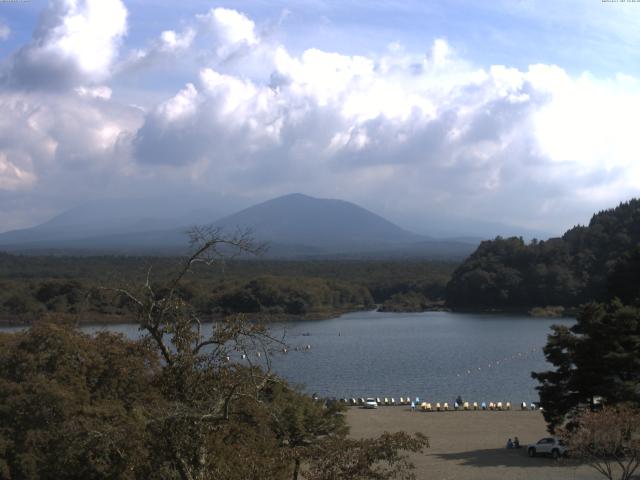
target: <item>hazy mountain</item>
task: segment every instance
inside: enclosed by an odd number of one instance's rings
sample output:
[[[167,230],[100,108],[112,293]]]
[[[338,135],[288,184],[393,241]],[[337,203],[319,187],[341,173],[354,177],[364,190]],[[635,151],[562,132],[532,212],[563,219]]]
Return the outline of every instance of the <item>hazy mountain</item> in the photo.
[[[475,241],[438,240],[410,232],[355,204],[340,200],[314,198],[300,194],[292,194],[273,199],[242,210],[212,223],[230,233],[240,229],[251,229],[256,240],[268,242],[270,257],[295,257],[358,256],[461,258],[469,254],[477,245]],[[134,203],[114,200],[96,203],[70,210],[34,228],[0,234],[0,248],[12,251],[55,251],[139,253],[175,253],[183,251],[187,244],[186,230],[192,224],[210,224],[215,218],[215,208],[189,210],[183,203],[151,201]]]
[[[209,223],[238,208],[237,202],[226,201],[220,199],[187,197],[173,198],[111,199],[95,201],[68,210],[46,222],[31,228],[11,231],[0,234],[0,246],[7,246],[31,248],[48,248],[55,247],[86,248],[110,246],[121,237],[125,238],[132,234],[141,234],[148,237],[150,232],[175,229],[183,230],[189,225]]]
[[[251,228],[257,238],[276,243],[295,244],[334,250],[370,249],[422,241],[424,237],[405,230],[377,215],[355,204],[340,200],[315,198],[300,194],[292,194],[273,199],[248,208],[217,221],[216,225],[229,230],[236,228]]]

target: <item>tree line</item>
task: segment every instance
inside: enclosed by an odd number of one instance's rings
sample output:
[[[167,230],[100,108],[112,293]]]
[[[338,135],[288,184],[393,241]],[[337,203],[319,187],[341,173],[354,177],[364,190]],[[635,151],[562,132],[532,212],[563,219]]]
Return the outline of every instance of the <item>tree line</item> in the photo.
[[[453,263],[425,261],[309,261],[227,260],[216,269],[195,265],[193,271],[180,285],[179,295],[194,305],[200,314],[210,317],[235,313],[245,313],[265,319],[308,318],[324,318],[348,311],[372,308],[375,304],[400,305],[403,295],[416,299],[419,305],[443,300],[446,282],[455,267]],[[144,282],[151,267],[152,278],[166,278],[181,260],[168,257],[37,257],[0,254],[0,320],[28,323],[47,317],[66,315],[82,322],[120,322],[129,313],[125,304],[108,296],[103,287]]]

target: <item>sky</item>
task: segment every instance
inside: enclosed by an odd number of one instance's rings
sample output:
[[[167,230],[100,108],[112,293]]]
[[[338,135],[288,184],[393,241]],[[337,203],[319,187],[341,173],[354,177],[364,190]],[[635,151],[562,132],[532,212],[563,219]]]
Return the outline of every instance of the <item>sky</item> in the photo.
[[[640,2],[591,0],[501,0],[485,1],[311,0],[241,0],[234,2],[135,0],[33,0],[0,2],[0,231],[32,226],[72,207],[99,199],[197,195],[201,198],[231,198],[247,205],[292,192],[353,201],[407,227],[427,233],[432,218],[500,222],[558,234],[575,224],[588,222],[591,214],[640,194]]]

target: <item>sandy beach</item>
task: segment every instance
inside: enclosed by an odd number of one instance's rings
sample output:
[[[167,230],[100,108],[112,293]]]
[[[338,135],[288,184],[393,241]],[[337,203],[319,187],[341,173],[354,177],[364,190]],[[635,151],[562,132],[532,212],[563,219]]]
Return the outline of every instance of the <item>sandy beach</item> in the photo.
[[[448,480],[468,479],[489,480],[503,479],[560,480],[587,480],[604,478],[587,465],[577,465],[567,460],[558,461],[545,457],[528,458],[526,448],[509,450],[505,448],[507,439],[518,436],[523,447],[548,435],[542,413],[535,411],[491,411],[413,412],[407,407],[380,407],[374,411],[351,406],[346,413],[352,436],[357,438],[374,437],[385,431],[421,432],[429,437],[431,447],[422,454],[412,455],[417,479]]]

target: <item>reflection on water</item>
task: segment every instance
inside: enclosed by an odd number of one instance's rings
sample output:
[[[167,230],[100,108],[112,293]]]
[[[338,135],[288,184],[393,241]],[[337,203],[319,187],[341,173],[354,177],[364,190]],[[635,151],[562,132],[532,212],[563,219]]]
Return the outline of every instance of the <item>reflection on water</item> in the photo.
[[[310,393],[314,392],[322,396],[351,397],[379,396],[383,397],[418,396],[422,399],[452,403],[457,395],[471,401],[510,401],[515,404],[539,399],[530,372],[548,369],[541,350],[552,323],[573,324],[573,319],[545,319],[508,315],[461,314],[442,312],[403,314],[375,312],[358,312],[328,320],[279,323],[272,326],[274,336],[285,334],[289,353],[274,355],[273,369],[292,383],[301,384]],[[123,324],[107,326],[87,326],[82,329],[89,332],[106,329],[119,332],[133,338],[140,334],[136,325]]]

